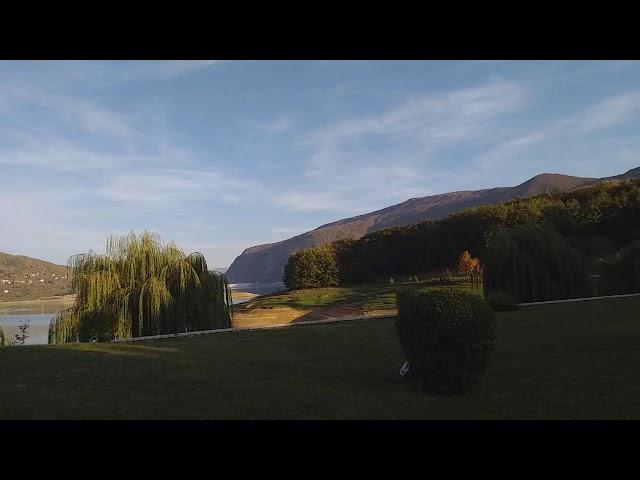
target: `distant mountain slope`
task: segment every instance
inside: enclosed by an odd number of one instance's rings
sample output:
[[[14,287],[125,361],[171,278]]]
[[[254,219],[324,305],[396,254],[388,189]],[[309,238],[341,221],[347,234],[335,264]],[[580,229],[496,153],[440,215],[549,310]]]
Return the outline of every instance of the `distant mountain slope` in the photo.
[[[623,174],[612,177],[605,178],[608,179],[635,179],[640,178],[640,167],[636,167],[636,168],[630,170]]]
[[[36,259],[25,256],[8,254],[0,252],[0,301],[30,299],[67,294],[70,293],[70,278],[68,278],[67,267]]]
[[[545,173],[538,175],[515,187],[501,187],[476,191],[460,191],[412,199],[377,211],[326,224],[312,231],[275,243],[259,245],[248,248],[233,261],[226,274],[231,283],[275,282],[282,279],[284,266],[291,254],[300,249],[328,243],[344,238],[358,238],[368,233],[394,226],[412,224],[427,220],[436,220],[470,207],[502,202],[515,198],[532,196],[553,191],[565,191],[588,185],[605,179],[574,177],[565,175]],[[640,166],[623,174],[606,178],[607,181],[627,178],[640,178]]]

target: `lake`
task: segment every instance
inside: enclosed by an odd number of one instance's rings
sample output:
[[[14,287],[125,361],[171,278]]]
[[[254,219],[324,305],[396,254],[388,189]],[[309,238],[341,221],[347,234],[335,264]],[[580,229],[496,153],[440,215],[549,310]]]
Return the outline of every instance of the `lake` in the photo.
[[[271,283],[248,283],[230,284],[231,291],[238,291],[257,294],[258,295],[265,295],[279,291],[283,290],[286,288],[283,282],[275,282]]]
[[[4,306],[0,305],[0,324],[7,339],[11,339],[18,331],[18,324],[29,321],[29,328],[27,333],[30,337],[25,340],[25,345],[48,344],[48,329],[51,318],[56,314],[72,305],[72,301],[68,298],[57,300],[44,300],[17,302],[8,303]],[[285,289],[283,282],[255,284],[248,283],[230,285],[232,292],[244,292],[257,295],[264,295]],[[233,298],[233,305],[249,301],[253,297],[249,296],[241,298]]]

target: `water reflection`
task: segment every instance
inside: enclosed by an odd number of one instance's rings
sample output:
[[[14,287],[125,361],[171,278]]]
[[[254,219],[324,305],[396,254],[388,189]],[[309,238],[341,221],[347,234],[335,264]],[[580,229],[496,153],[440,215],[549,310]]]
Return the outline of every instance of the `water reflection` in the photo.
[[[9,315],[4,315],[0,316],[0,320],[6,339],[13,339],[15,334],[18,333],[18,326],[25,322],[29,322],[29,327],[26,333],[29,335],[25,340],[24,345],[45,344],[48,342],[48,329],[51,318],[56,314],[54,313],[46,314],[31,314]]]
[[[249,293],[253,293],[259,295],[265,295],[279,291],[283,290],[286,288],[283,282],[275,282],[271,283],[248,283],[230,284],[231,291],[240,291]]]

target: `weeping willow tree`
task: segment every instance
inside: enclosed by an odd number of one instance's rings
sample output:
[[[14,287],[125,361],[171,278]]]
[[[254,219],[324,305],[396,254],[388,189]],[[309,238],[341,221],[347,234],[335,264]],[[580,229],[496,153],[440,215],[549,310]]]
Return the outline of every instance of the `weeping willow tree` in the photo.
[[[230,327],[232,310],[230,289],[224,275],[209,271],[204,257],[198,253],[187,255],[173,243],[164,244],[157,235],[145,231],[139,237],[133,232],[126,236],[111,236],[108,240],[105,254],[101,255],[92,251],[71,257],[68,264],[72,280],[72,289],[76,294],[76,300],[73,307],[62,312],[52,319],[49,328],[49,343],[84,341],[94,338],[100,341],[112,339],[213,329]]]
[[[592,295],[591,284],[583,261],[578,252],[568,245],[564,239],[555,233],[534,225],[524,225],[515,229],[500,229],[496,231],[483,255],[483,281],[485,294],[506,293],[521,302],[531,302],[583,297]]]
[[[607,262],[605,262],[600,286],[600,293],[607,295],[636,293],[640,292],[640,241],[635,241],[628,245],[615,255]]]

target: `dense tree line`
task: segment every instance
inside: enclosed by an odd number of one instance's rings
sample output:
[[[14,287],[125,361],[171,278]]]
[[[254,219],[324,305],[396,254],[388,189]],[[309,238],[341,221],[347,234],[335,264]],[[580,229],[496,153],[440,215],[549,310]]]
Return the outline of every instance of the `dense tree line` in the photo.
[[[428,221],[408,226],[391,228],[368,234],[358,240],[342,240],[325,247],[335,254],[338,284],[362,283],[388,279],[391,275],[433,272],[453,266],[461,252],[466,250],[482,259],[496,232],[501,228],[514,229],[523,225],[535,225],[564,237],[568,246],[587,259],[605,258],[612,255],[633,241],[640,240],[640,180],[627,180],[620,182],[605,182],[570,192],[546,194],[529,198],[512,200],[504,203],[471,208],[437,221]],[[317,271],[316,262],[317,255],[306,256],[301,251],[292,256],[285,269],[285,283],[290,286],[301,285],[327,286],[322,277],[308,272]],[[332,284],[336,283],[333,274],[325,277]],[[325,252],[324,256],[333,258],[331,253]],[[301,281],[302,277],[317,279]]]
[[[592,296],[592,286],[585,260],[576,249],[572,248],[562,236],[548,229],[533,225],[523,225],[514,229],[499,228],[483,255],[484,271],[484,292],[487,296],[500,293],[508,294],[519,302],[533,302]]]
[[[330,245],[323,246],[300,250],[291,256],[285,267],[284,282],[287,287],[296,289],[305,288],[313,288],[333,286],[337,286],[339,281],[338,276],[338,269],[337,258],[335,249]]]

